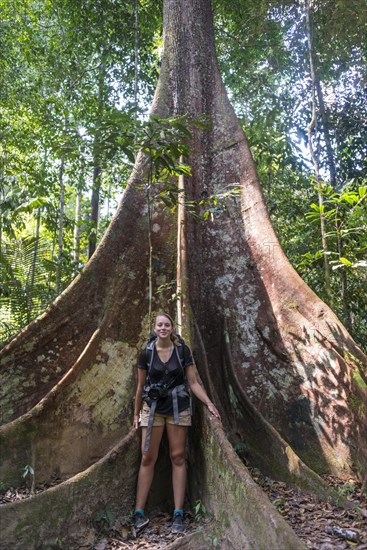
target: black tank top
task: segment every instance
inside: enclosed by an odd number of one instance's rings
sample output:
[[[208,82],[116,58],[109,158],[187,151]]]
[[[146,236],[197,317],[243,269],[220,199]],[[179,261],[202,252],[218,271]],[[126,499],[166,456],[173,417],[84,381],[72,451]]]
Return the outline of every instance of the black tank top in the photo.
[[[163,382],[171,389],[185,383],[185,368],[193,364],[190,350],[186,344],[181,344],[184,346],[183,351],[184,360],[182,365],[174,347],[166,364],[161,360],[155,347],[153,351],[153,361],[150,369],[149,376],[150,384],[154,384]],[[167,397],[158,399],[156,409],[157,413],[169,415],[173,415],[173,407],[171,394]],[[139,357],[138,368],[148,370],[148,358],[152,357],[144,348]],[[189,396],[185,397],[178,396],[178,408],[179,412],[189,408],[190,404]]]

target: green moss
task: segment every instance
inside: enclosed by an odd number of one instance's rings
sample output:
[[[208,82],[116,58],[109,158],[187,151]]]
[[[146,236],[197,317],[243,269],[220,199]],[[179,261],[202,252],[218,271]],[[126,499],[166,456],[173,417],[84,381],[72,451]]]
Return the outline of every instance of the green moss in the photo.
[[[365,390],[367,389],[367,385],[363,379],[359,371],[358,370],[354,370],[352,373],[352,375],[353,383],[357,385],[360,389]]]
[[[348,400],[348,404],[350,408],[358,417],[363,418],[365,417],[366,413],[366,406],[360,398],[354,394],[350,396]]]
[[[354,355],[348,350],[344,350],[343,352],[343,356],[345,360],[349,361],[356,364],[361,367],[362,365],[361,361]]]
[[[298,309],[299,308],[299,304],[293,301],[287,301],[289,302],[284,302],[283,305],[284,308],[294,309]]]

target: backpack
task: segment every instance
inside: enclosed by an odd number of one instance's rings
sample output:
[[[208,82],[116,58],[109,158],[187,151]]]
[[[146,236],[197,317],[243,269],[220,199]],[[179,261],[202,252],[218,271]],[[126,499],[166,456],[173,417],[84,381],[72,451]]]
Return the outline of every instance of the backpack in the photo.
[[[145,350],[148,368],[147,381],[143,391],[143,400],[150,406],[150,411],[144,448],[144,452],[148,452],[151,433],[157,401],[159,397],[152,398],[151,395],[153,385],[151,385],[149,374],[152,366],[154,355],[155,343],[157,336],[153,331],[148,339],[148,340]],[[167,395],[172,395],[174,423],[179,425],[179,417],[177,396],[189,396],[190,402],[190,414],[192,414],[192,408],[191,395],[185,383],[168,390]],[[185,360],[184,347],[185,343],[181,336],[177,335],[179,341],[179,345],[173,345],[182,370],[184,370],[184,364]]]

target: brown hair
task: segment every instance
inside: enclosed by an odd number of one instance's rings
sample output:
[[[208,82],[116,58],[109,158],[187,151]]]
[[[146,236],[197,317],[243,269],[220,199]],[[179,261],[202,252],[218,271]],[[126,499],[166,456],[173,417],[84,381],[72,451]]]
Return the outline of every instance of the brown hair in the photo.
[[[173,331],[172,332],[170,336],[170,338],[174,345],[178,346],[180,342],[178,337],[176,333],[175,332],[175,324],[173,319],[170,315],[165,312],[159,312],[155,317],[155,322],[159,316],[163,316],[167,318],[171,323]]]

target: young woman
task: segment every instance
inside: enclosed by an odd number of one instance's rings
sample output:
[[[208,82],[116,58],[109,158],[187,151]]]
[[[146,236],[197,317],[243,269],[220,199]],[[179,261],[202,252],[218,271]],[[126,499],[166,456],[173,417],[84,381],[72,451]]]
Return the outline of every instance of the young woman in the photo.
[[[164,429],[167,430],[172,468],[172,479],[174,498],[174,508],[172,527],[172,532],[183,532],[185,528],[183,510],[186,482],[186,471],[185,452],[187,429],[191,424],[191,416],[190,397],[185,385],[186,380],[192,393],[205,404],[215,417],[220,418],[219,412],[210,400],[201,385],[197,381],[190,350],[175,334],[173,320],[168,314],[163,313],[156,316],[154,332],[157,337],[140,354],[138,364],[138,380],[135,400],[134,421],[134,428],[142,427],[142,458],[138,478],[134,524],[136,531],[141,529],[150,521],[143,512],[153,478],[154,468],[158,455],[159,447]]]

